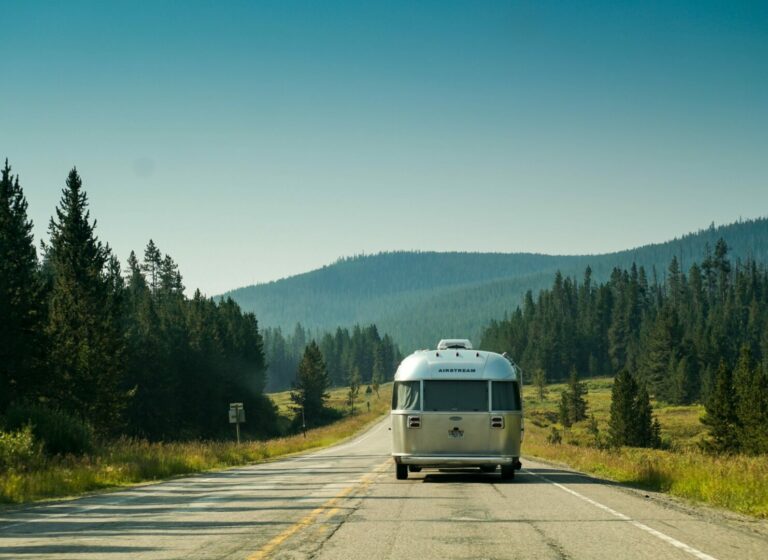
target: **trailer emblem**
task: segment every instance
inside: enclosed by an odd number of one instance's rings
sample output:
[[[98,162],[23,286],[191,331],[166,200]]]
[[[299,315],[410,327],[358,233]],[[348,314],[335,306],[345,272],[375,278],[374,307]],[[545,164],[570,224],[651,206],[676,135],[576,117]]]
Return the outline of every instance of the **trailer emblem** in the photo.
[[[462,438],[464,434],[464,431],[459,429],[459,427],[454,427],[453,429],[448,431],[449,437],[454,438]]]

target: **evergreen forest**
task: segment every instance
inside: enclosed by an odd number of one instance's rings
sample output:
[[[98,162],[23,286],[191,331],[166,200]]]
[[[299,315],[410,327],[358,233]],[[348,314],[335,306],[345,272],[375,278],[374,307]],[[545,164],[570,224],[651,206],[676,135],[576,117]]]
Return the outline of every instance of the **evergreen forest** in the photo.
[[[310,341],[310,335],[298,324],[292,336],[284,338],[279,328],[262,330],[254,313],[245,312],[230,298],[206,298],[198,291],[187,298],[179,265],[150,239],[140,256],[131,251],[125,266],[98,236],[81,177],[75,168],[69,173],[49,228],[49,239],[36,250],[22,186],[6,161],[0,180],[0,415],[7,429],[18,429],[30,422],[39,430],[48,430],[49,445],[59,445],[62,452],[83,451],[93,430],[102,437],[131,436],[157,441],[233,437],[226,417],[230,402],[244,402],[248,420],[243,427],[247,436],[261,438],[278,434],[277,412],[264,390],[289,388],[296,382],[300,359]],[[400,356],[389,335],[380,336],[375,325],[318,336],[330,384],[345,384],[352,378],[379,384],[390,379]],[[56,431],[82,434],[79,442],[62,442],[67,436],[49,437]]]
[[[308,342],[313,339],[318,344],[328,371],[330,386],[340,386],[349,385],[351,380],[357,377],[360,383],[369,385],[382,383],[391,380],[402,357],[399,350],[388,334],[381,336],[375,324],[364,327],[357,325],[350,329],[339,327],[333,332],[311,334],[301,324],[297,324],[291,334],[285,336],[280,328],[266,328],[263,333],[268,375],[267,388],[269,392],[281,391],[289,388],[293,385],[298,367]]]
[[[595,282],[588,266],[581,281],[556,273],[552,286],[536,295],[527,291],[523,304],[505,319],[491,322],[482,336],[482,348],[509,352],[532,378],[563,381],[573,369],[591,376],[621,374],[619,388],[628,387],[628,394],[647,391],[657,400],[673,404],[705,403],[707,412],[702,421],[710,427],[711,445],[717,449],[758,453],[768,451],[768,439],[765,428],[768,423],[768,268],[750,259],[743,262],[730,260],[727,242],[720,238],[711,250],[707,249],[701,262],[693,262],[685,273],[674,255],[660,280],[655,272],[650,275],[643,266],[632,265],[629,269],[614,268],[608,282]]]

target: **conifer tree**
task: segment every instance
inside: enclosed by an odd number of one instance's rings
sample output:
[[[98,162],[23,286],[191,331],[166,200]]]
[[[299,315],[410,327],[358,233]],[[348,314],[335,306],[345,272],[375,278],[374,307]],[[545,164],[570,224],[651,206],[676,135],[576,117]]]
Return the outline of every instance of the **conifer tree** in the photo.
[[[712,450],[720,452],[734,451],[738,446],[735,402],[731,372],[725,362],[721,361],[716,373],[714,388],[705,406],[706,411],[701,421],[709,428],[709,438],[708,445]]]
[[[346,403],[351,414],[354,415],[356,411],[355,406],[358,398],[360,387],[360,379],[359,369],[355,366],[349,380],[349,388],[347,394],[347,399]]]
[[[609,438],[611,445],[616,446],[627,445],[634,429],[635,415],[634,405],[637,393],[637,385],[631,374],[625,369],[616,375],[612,388],[609,427]]]
[[[144,261],[141,267],[146,276],[149,287],[153,295],[156,294],[160,286],[160,278],[162,262],[162,256],[160,251],[157,247],[152,239],[150,239],[144,251]]]
[[[587,418],[587,410],[588,406],[585,397],[588,391],[585,383],[579,381],[576,369],[573,367],[570,374],[568,390],[570,401],[570,412],[573,423],[581,421]]]
[[[740,450],[752,454],[764,453],[768,451],[768,390],[764,373],[755,366],[752,357],[752,353],[748,344],[744,344],[741,348],[739,358],[733,377],[735,404],[734,410],[736,419],[735,430]]]
[[[315,426],[321,424],[325,415],[325,406],[328,396],[327,390],[329,386],[329,380],[324,361],[319,348],[315,342],[311,341],[307,346],[301,361],[299,365],[294,389],[291,393],[291,399],[298,409],[297,419],[299,418],[302,408],[307,426]]]
[[[547,378],[546,373],[544,369],[539,367],[534,369],[532,381],[537,390],[537,394],[539,401],[543,401],[547,393]]]
[[[378,398],[380,386],[384,381],[385,377],[385,350],[382,343],[375,346],[374,352],[373,369],[371,383],[369,386]]]
[[[95,221],[91,224],[86,195],[78,172],[74,168],[68,176],[61,200],[49,227],[51,240],[50,255],[53,272],[53,282],[47,331],[51,341],[50,369],[53,375],[49,396],[60,407],[91,422],[100,430],[105,431],[115,427],[128,397],[120,388],[123,372],[123,343],[120,321],[115,315],[111,297],[112,287],[107,269],[110,255],[108,250],[95,235]]]
[[[660,446],[660,427],[653,415],[648,393],[643,385],[639,385],[631,374],[624,370],[616,376],[612,389],[609,426],[609,440],[612,446],[656,447]]]
[[[27,216],[27,203],[17,177],[11,176],[11,169],[6,159],[0,178],[0,414],[10,402],[22,398],[29,398],[36,394],[43,383],[45,342],[42,336],[44,317],[43,287],[38,271],[38,264],[32,236],[32,223]]]

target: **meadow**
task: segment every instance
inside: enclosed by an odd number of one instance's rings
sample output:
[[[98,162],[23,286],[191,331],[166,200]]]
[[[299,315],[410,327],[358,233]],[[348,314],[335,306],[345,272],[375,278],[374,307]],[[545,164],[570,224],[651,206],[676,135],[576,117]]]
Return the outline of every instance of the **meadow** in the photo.
[[[584,472],[636,487],[661,492],[762,518],[768,518],[768,457],[739,455],[718,456],[702,452],[701,443],[706,439],[706,430],[699,420],[704,412],[703,405],[673,406],[653,402],[654,412],[662,427],[663,449],[611,448],[606,447],[612,380],[599,378],[586,381],[589,392],[587,398],[589,405],[588,415],[594,415],[598,429],[597,435],[589,426],[591,421],[585,420],[567,429],[557,422],[558,405],[564,385],[550,385],[544,399],[539,401],[536,388],[529,386],[524,389],[525,415],[526,419],[523,452],[525,456],[536,457],[562,464]],[[553,427],[561,432],[562,443],[551,443],[549,439]]]
[[[81,457],[72,456],[47,458],[38,455],[26,468],[0,471],[0,503],[18,504],[43,499],[60,498],[113,488],[121,487],[251,463],[268,461],[283,456],[333,444],[352,436],[389,411],[392,389],[392,383],[381,386],[378,398],[374,393],[367,398],[362,387],[355,414],[350,414],[345,404],[347,388],[338,388],[330,391],[329,405],[343,411],[345,416],[335,423],[306,431],[306,436],[299,434],[262,441],[246,441],[240,444],[230,441],[200,441],[169,443],[151,443],[146,441],[123,439],[101,446],[92,455]],[[289,392],[271,394],[287,426],[289,420]],[[370,412],[366,403],[370,400]]]

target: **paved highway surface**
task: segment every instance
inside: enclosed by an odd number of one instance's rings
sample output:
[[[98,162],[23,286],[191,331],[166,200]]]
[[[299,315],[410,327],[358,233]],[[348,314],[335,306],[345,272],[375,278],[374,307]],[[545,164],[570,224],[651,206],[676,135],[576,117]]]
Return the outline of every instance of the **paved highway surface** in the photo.
[[[661,496],[625,489],[565,470],[525,459],[516,480],[502,483],[496,475],[465,471],[411,473],[408,481],[396,481],[389,455],[388,419],[351,441],[325,450],[270,463],[185,478],[108,494],[38,506],[0,510],[0,559],[246,559],[277,558],[438,560],[530,558],[535,559],[768,559],[768,524],[701,508],[693,508]]]

